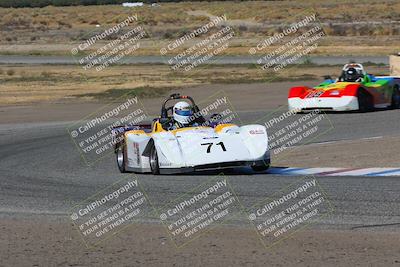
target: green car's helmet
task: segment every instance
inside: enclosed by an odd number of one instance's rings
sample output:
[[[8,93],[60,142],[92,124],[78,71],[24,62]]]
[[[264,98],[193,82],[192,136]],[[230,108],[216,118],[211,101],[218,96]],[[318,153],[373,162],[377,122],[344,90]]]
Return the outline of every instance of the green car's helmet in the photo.
[[[345,73],[345,81],[348,82],[356,82],[358,79],[363,77],[364,76],[355,69],[356,68],[349,68]]]
[[[363,78],[366,73],[362,65],[358,63],[351,63],[345,65],[342,72],[342,77],[343,81],[348,82],[361,82]]]

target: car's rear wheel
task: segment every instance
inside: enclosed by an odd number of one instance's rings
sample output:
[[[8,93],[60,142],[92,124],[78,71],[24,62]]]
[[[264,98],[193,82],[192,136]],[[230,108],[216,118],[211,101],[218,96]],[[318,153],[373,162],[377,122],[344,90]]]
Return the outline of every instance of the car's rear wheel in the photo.
[[[126,172],[125,165],[125,152],[124,145],[121,145],[116,148],[116,159],[118,167],[121,173],[125,173]]]
[[[152,174],[156,175],[160,174],[159,164],[157,150],[154,144],[151,148],[150,152],[149,161]]]
[[[360,89],[358,92],[357,99],[358,97],[359,111],[361,112],[365,112],[372,111],[373,109],[373,101],[372,96],[363,89]]]
[[[400,91],[399,86],[396,85],[393,90],[391,105],[391,108],[396,109],[400,108]]]

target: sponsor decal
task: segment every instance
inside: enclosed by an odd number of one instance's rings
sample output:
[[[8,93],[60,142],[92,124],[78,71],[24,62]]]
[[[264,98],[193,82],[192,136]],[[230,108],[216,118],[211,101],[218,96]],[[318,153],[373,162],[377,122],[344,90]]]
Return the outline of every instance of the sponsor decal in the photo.
[[[251,130],[248,132],[252,135],[263,134],[265,134],[265,131],[261,129],[257,129],[255,130]]]
[[[310,92],[309,94],[307,94],[305,98],[317,98],[321,96],[324,92],[325,91],[314,91]]]
[[[134,152],[135,156],[136,154],[137,164],[138,165],[140,165],[140,160],[141,160],[139,149],[139,144],[136,142],[134,142],[133,144]]]

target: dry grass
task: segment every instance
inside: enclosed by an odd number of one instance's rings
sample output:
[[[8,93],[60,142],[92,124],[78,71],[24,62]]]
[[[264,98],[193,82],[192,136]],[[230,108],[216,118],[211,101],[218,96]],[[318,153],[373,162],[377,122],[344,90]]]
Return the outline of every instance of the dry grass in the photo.
[[[31,53],[36,54],[57,53],[68,54],[70,49],[61,48],[50,50],[40,49],[44,45],[56,45],[78,43],[95,32],[112,26],[122,21],[130,15],[138,14],[139,22],[149,34],[144,47],[139,53],[147,55],[159,54],[159,49],[165,41],[175,39],[209,21],[211,15],[219,15],[226,14],[236,34],[236,41],[232,42],[231,46],[224,54],[248,54],[248,48],[264,38],[280,31],[299,14],[306,10],[315,11],[329,37],[322,45],[326,47],[316,51],[315,53],[325,53],[340,43],[344,48],[343,53],[350,54],[354,45],[360,46],[359,51],[370,46],[378,47],[372,53],[381,54],[380,48],[386,47],[385,52],[397,52],[400,39],[400,2],[396,0],[365,0],[361,1],[341,0],[318,1],[314,0],[302,0],[300,1],[274,1],[234,2],[230,1],[166,3],[156,7],[147,6],[135,8],[125,8],[121,6],[82,6],[8,9],[0,8],[0,53]],[[96,29],[97,24],[102,26]]]
[[[97,6],[48,7],[42,8],[0,9],[1,25],[6,26],[36,27],[42,25],[54,29],[60,27],[75,28],[90,27],[95,24],[112,25],[125,19],[130,14],[139,14],[139,22],[147,26],[184,26],[188,27],[201,24],[208,21],[208,17],[204,15],[193,16],[187,13],[191,11],[200,10],[215,15],[226,14],[230,20],[244,20],[265,23],[279,24],[288,22],[294,16],[307,10],[315,10],[321,22],[367,22],[400,21],[400,3],[396,0],[384,0],[380,1],[372,0],[353,1],[349,0],[331,0],[322,2],[318,0],[301,0],[299,1],[251,1],[236,2],[228,1],[164,3],[157,7],[146,6],[134,8],[125,8],[119,5]]]

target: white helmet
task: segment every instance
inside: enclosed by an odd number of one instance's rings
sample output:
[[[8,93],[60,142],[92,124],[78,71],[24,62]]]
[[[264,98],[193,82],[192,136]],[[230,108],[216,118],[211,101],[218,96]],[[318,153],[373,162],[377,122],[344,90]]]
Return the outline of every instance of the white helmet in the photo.
[[[358,63],[348,63],[350,64],[345,64],[343,68],[343,71],[346,71],[350,69],[355,69],[357,73],[364,75],[366,74],[366,73],[362,64]]]
[[[192,114],[193,116],[193,111],[191,107],[187,102],[181,101],[177,103],[176,103],[173,108],[173,114],[174,120],[181,124],[189,124],[191,119]]]

